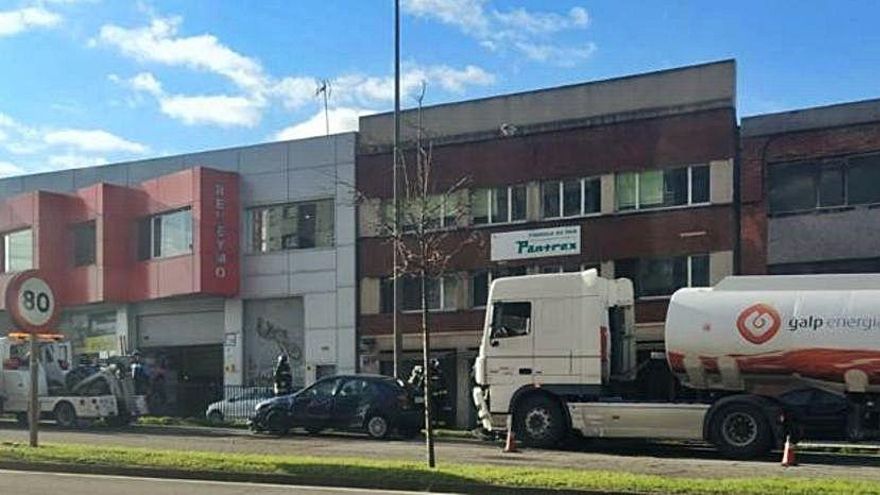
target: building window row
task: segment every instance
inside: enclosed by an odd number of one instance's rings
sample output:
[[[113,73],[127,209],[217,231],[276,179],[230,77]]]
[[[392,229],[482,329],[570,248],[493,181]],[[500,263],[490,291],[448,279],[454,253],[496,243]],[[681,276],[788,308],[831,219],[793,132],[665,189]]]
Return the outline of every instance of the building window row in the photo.
[[[669,296],[678,289],[684,287],[701,287],[709,286],[710,277],[709,256],[705,254],[697,255],[635,259],[624,259],[615,261],[615,277],[632,279],[636,296],[640,298]]]
[[[138,256],[140,260],[171,257],[191,253],[193,246],[193,224],[191,207],[159,214],[140,220],[138,226]]]
[[[875,187],[880,181],[880,154],[873,154],[830,160],[774,164],[768,167],[768,184],[770,213],[786,213],[810,211],[816,209],[875,204],[880,204],[880,188]]]
[[[248,211],[250,226],[251,252],[262,253],[286,250],[331,247],[334,243],[334,203],[332,199],[293,203],[255,208]]]
[[[617,211],[627,211],[678,206],[706,204],[710,198],[710,171],[708,165],[700,165],[661,170],[654,170],[617,174],[615,178],[616,206]]]
[[[541,184],[542,210],[542,217],[547,219],[565,217],[579,216],[599,213],[601,209],[601,180],[598,176],[593,178],[546,181]]]

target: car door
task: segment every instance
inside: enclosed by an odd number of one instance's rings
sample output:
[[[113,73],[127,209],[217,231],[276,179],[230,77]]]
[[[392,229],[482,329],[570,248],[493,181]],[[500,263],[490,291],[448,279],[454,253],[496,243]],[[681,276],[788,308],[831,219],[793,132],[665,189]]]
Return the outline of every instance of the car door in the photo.
[[[359,428],[362,426],[367,407],[368,392],[371,387],[371,382],[362,378],[348,378],[341,385],[335,397],[333,417],[332,421],[335,427],[345,429]]]
[[[317,382],[296,396],[293,402],[291,418],[293,426],[314,427],[326,427],[330,421],[333,411],[334,395],[340,380],[336,378],[327,378]]]

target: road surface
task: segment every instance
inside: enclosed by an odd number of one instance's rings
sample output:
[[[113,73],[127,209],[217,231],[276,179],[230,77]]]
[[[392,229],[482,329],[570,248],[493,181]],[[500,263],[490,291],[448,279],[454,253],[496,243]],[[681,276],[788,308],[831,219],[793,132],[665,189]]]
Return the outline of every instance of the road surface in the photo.
[[[425,495],[425,492],[382,491],[373,489],[360,489],[220,482],[208,481],[174,480],[112,476],[86,475],[0,470],[0,480],[3,494],[28,494],[101,495],[138,494],[161,495],[366,495],[372,494],[387,495]]]
[[[827,477],[843,479],[863,479],[880,481],[880,455],[849,456],[798,453],[799,467],[786,469],[779,466],[780,455],[776,452],[766,459],[755,461],[733,461],[722,458],[712,449],[704,446],[623,441],[584,440],[577,449],[559,450],[524,449],[519,454],[502,454],[500,444],[478,441],[439,439],[436,446],[439,463],[489,464],[530,467],[544,467],[601,470],[698,478],[754,477],[762,476]],[[424,447],[420,440],[402,441],[375,441],[362,436],[332,434],[315,436],[293,435],[281,438],[254,435],[245,430],[220,428],[132,427],[117,429],[95,427],[78,430],[62,430],[48,424],[42,424],[40,437],[42,442],[137,447],[175,450],[265,454],[379,458],[417,461],[423,459]],[[0,442],[27,442],[27,431],[16,427],[13,422],[0,422]]]

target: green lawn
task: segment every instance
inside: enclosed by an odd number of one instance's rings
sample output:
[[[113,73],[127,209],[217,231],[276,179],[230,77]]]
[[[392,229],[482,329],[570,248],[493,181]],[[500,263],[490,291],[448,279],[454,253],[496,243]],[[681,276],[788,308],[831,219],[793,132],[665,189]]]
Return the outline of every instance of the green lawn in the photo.
[[[433,487],[470,485],[469,493],[479,493],[480,486],[522,487],[594,490],[617,492],[704,494],[880,494],[880,483],[835,479],[758,478],[754,479],[699,479],[673,478],[605,471],[545,469],[480,465],[442,464],[437,470],[429,470],[414,462],[382,461],[357,458],[335,458],[292,456],[279,456],[141,449],[64,444],[46,444],[34,450],[21,444],[0,443],[0,460],[89,465],[140,467],[289,475],[302,484],[339,481],[348,485],[416,489]]]

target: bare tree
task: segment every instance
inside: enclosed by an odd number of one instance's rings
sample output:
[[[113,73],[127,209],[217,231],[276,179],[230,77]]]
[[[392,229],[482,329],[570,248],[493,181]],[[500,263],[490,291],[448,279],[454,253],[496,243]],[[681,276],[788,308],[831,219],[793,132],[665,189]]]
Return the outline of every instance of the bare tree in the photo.
[[[390,241],[400,265],[398,271],[399,277],[409,277],[417,280],[419,287],[422,342],[423,387],[425,416],[426,458],[428,467],[435,467],[434,436],[433,429],[434,417],[431,381],[431,338],[429,298],[435,286],[438,291],[450,264],[463,249],[472,244],[482,242],[478,232],[456,229],[469,223],[470,210],[466,187],[469,181],[469,177],[463,177],[442,186],[435,178],[431,143],[425,145],[421,116],[421,111],[425,88],[424,82],[418,99],[418,113],[417,136],[414,149],[409,153],[401,153],[401,198],[399,211],[394,211],[393,205],[385,209],[378,222],[378,234]],[[399,228],[395,228],[395,220],[400,220]],[[362,194],[358,193],[359,200],[364,199]],[[413,158],[407,163],[407,155]]]

